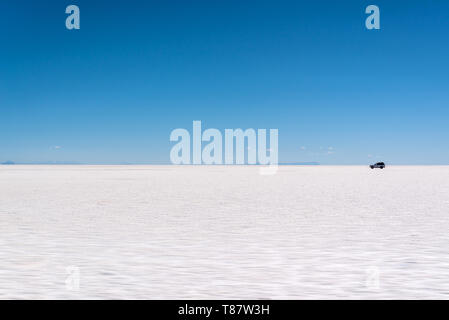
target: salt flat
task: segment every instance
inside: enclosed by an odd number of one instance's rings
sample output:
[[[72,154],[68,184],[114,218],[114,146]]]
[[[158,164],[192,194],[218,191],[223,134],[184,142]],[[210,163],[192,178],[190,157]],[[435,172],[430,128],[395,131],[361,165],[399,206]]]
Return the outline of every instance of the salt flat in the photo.
[[[274,298],[297,299],[320,298],[388,298],[449,298],[449,166],[392,166],[382,170],[372,170],[365,166],[281,166],[275,175],[260,175],[258,166],[17,166],[0,166],[0,298],[88,298],[186,299]]]

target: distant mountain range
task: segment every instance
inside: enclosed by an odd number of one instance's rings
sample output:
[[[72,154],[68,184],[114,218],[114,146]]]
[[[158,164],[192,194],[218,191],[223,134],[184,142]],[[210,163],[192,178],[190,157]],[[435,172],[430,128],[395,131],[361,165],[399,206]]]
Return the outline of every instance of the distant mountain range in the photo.
[[[279,163],[279,165],[319,165],[319,163],[317,162],[293,162],[289,163],[288,162],[284,163]]]
[[[1,163],[0,164],[3,165],[14,165],[18,164],[19,165],[76,165],[89,164],[87,163],[74,162],[66,161],[58,161],[30,162],[16,163],[12,161],[6,161]],[[306,165],[308,166],[313,165],[321,165],[317,162],[287,162],[283,163],[279,163],[278,165]],[[131,165],[134,163],[122,162],[117,164],[121,165]],[[161,163],[153,163],[154,166]],[[166,165],[170,165],[170,163],[166,163]],[[146,164],[148,165],[152,165],[151,163]]]
[[[23,165],[61,165],[72,164],[70,165],[83,164],[78,162],[62,161],[53,161],[35,162],[23,162],[18,163],[11,161],[7,161],[0,163],[2,165],[14,165],[18,164]]]

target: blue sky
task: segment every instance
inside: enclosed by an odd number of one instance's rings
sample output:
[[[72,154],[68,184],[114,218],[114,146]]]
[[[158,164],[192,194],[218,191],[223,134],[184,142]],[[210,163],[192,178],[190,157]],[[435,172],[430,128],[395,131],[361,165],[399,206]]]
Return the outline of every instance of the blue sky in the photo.
[[[380,160],[393,164],[449,164],[449,1],[211,1],[91,1],[24,1],[2,0],[0,8],[0,161],[30,162],[65,161],[88,163],[163,163],[169,161],[170,131],[176,128],[191,128],[193,120],[201,120],[204,128],[279,128],[279,162],[315,161],[325,164],[365,164]],[[365,25],[365,7],[370,4],[378,5],[381,12],[381,30],[366,30]],[[65,7],[71,4],[79,5],[81,13],[81,30],[65,29]]]

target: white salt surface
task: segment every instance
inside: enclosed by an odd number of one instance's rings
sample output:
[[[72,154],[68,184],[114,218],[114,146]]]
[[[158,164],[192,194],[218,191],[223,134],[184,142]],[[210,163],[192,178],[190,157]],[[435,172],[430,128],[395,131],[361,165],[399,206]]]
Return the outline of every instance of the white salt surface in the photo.
[[[380,298],[449,298],[449,166],[392,166],[383,170],[354,166],[281,166],[276,175],[260,175],[257,166],[0,166],[0,298],[166,299],[235,299]]]

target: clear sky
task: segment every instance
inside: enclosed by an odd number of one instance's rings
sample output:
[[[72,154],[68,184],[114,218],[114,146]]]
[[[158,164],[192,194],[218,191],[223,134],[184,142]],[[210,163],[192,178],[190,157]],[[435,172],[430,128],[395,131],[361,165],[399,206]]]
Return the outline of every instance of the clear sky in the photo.
[[[51,1],[45,0],[31,1],[1,0],[0,8],[0,162],[8,160],[19,162],[68,161],[88,163],[161,163],[169,161],[170,133],[175,128],[191,129],[193,120],[201,120],[204,128],[279,128],[279,162],[315,161],[325,164],[366,164],[379,160],[394,164],[449,164],[449,0],[394,1],[267,1],[221,0],[97,1],[89,0]],[[379,5],[381,15],[381,30],[366,30],[365,25],[365,7],[371,4]],[[71,4],[79,5],[81,13],[81,30],[67,30],[65,7]]]

